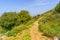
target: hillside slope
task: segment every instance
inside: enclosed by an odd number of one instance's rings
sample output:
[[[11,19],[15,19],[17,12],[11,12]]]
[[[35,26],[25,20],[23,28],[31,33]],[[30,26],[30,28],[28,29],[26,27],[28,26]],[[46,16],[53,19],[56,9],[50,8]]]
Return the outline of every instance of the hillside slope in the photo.
[[[37,31],[39,30],[38,27],[38,21],[37,21],[33,23],[31,28],[30,29],[31,40],[51,40],[51,39],[46,37],[42,35],[44,33]]]
[[[14,36],[9,37],[3,36],[3,40],[51,40],[51,39],[46,37],[42,35],[43,33],[38,31],[38,21],[36,21],[29,26],[32,26],[28,29],[24,30],[20,33],[17,34],[15,38]],[[26,36],[26,35],[30,35],[31,36]]]

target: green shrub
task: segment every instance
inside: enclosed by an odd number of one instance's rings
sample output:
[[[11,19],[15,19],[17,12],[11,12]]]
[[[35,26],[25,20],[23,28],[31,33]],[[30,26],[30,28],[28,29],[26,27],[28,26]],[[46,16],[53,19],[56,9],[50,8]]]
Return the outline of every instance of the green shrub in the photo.
[[[31,16],[28,11],[24,10],[22,10],[18,13],[19,19],[20,17],[20,22],[24,24],[28,22],[30,20],[31,20],[32,17]]]
[[[16,12],[7,12],[3,14],[0,19],[0,26],[5,29],[7,30],[11,30],[14,26],[19,25],[19,21],[18,16]]]

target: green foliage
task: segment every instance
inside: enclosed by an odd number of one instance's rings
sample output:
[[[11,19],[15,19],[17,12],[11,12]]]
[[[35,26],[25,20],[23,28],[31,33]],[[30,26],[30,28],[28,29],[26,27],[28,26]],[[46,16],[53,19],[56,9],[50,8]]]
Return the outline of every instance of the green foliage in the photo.
[[[28,11],[22,10],[20,13],[19,11],[19,15],[18,13],[20,20],[20,22],[23,23],[27,23],[31,18],[31,17]]]
[[[11,36],[7,37],[6,36],[4,40],[31,40],[30,32],[29,31],[31,30],[25,29],[27,30],[23,30],[23,31],[18,33],[16,36]]]
[[[55,9],[57,13],[58,11],[60,14],[60,2],[59,2],[56,7]]]
[[[55,9],[49,11],[43,14],[40,20],[39,21],[39,30],[44,33],[44,35],[48,36],[53,37],[55,36],[60,37],[60,20],[59,22],[60,18],[60,13],[59,15],[60,11],[60,1],[58,5],[57,3],[57,7],[56,5]],[[58,13],[58,14],[57,15],[57,13]]]
[[[0,25],[0,34],[3,34],[8,31],[6,30],[4,30]]]
[[[41,17],[41,15],[39,14],[35,16],[32,18],[36,20]]]
[[[18,15],[17,16],[16,12],[6,12],[8,13],[4,13],[1,17],[0,22],[0,26],[4,28],[4,29],[8,29],[9,30],[13,28],[14,26],[19,24]]]
[[[56,36],[60,36],[60,20],[59,22],[60,18],[60,14],[57,14],[56,12],[50,11],[52,12],[48,12],[46,15],[46,13],[43,15],[39,21],[39,30],[42,32],[47,36],[53,37]]]
[[[22,39],[23,40],[31,40],[30,33],[27,32],[27,34],[26,32]]]
[[[34,22],[36,21],[33,19],[31,20],[24,25],[25,24],[21,24],[20,26],[15,27],[10,31],[9,31],[6,33],[4,33],[8,36],[16,36],[17,33],[21,32],[26,29],[30,28],[30,25]]]
[[[0,26],[5,29],[7,30],[11,30],[14,26],[17,26],[23,23],[24,24],[26,24],[30,19],[31,21],[31,17],[28,11],[23,10],[18,14],[15,12],[5,12],[0,18]]]

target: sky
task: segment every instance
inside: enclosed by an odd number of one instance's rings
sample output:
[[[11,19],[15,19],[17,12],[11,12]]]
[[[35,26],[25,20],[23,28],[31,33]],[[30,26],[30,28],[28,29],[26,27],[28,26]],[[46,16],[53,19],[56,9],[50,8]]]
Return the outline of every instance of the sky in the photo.
[[[43,13],[52,9],[57,5],[57,2],[58,4],[60,0],[0,0],[0,15],[1,15],[5,12],[20,12],[21,10],[25,10],[29,11],[31,15],[35,15]]]

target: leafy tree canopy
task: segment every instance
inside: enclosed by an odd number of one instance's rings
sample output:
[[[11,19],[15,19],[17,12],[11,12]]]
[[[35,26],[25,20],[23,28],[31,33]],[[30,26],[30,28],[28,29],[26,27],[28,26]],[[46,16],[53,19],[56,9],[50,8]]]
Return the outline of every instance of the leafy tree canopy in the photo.
[[[19,23],[18,16],[16,13],[17,12],[5,12],[1,17],[0,22],[0,26],[2,26],[4,28],[9,30],[13,28],[11,27],[15,27],[14,26],[19,24],[18,21]]]
[[[18,13],[20,20],[21,23],[25,23],[31,19],[31,17],[28,11],[22,10],[23,11],[19,12],[19,15]]]

